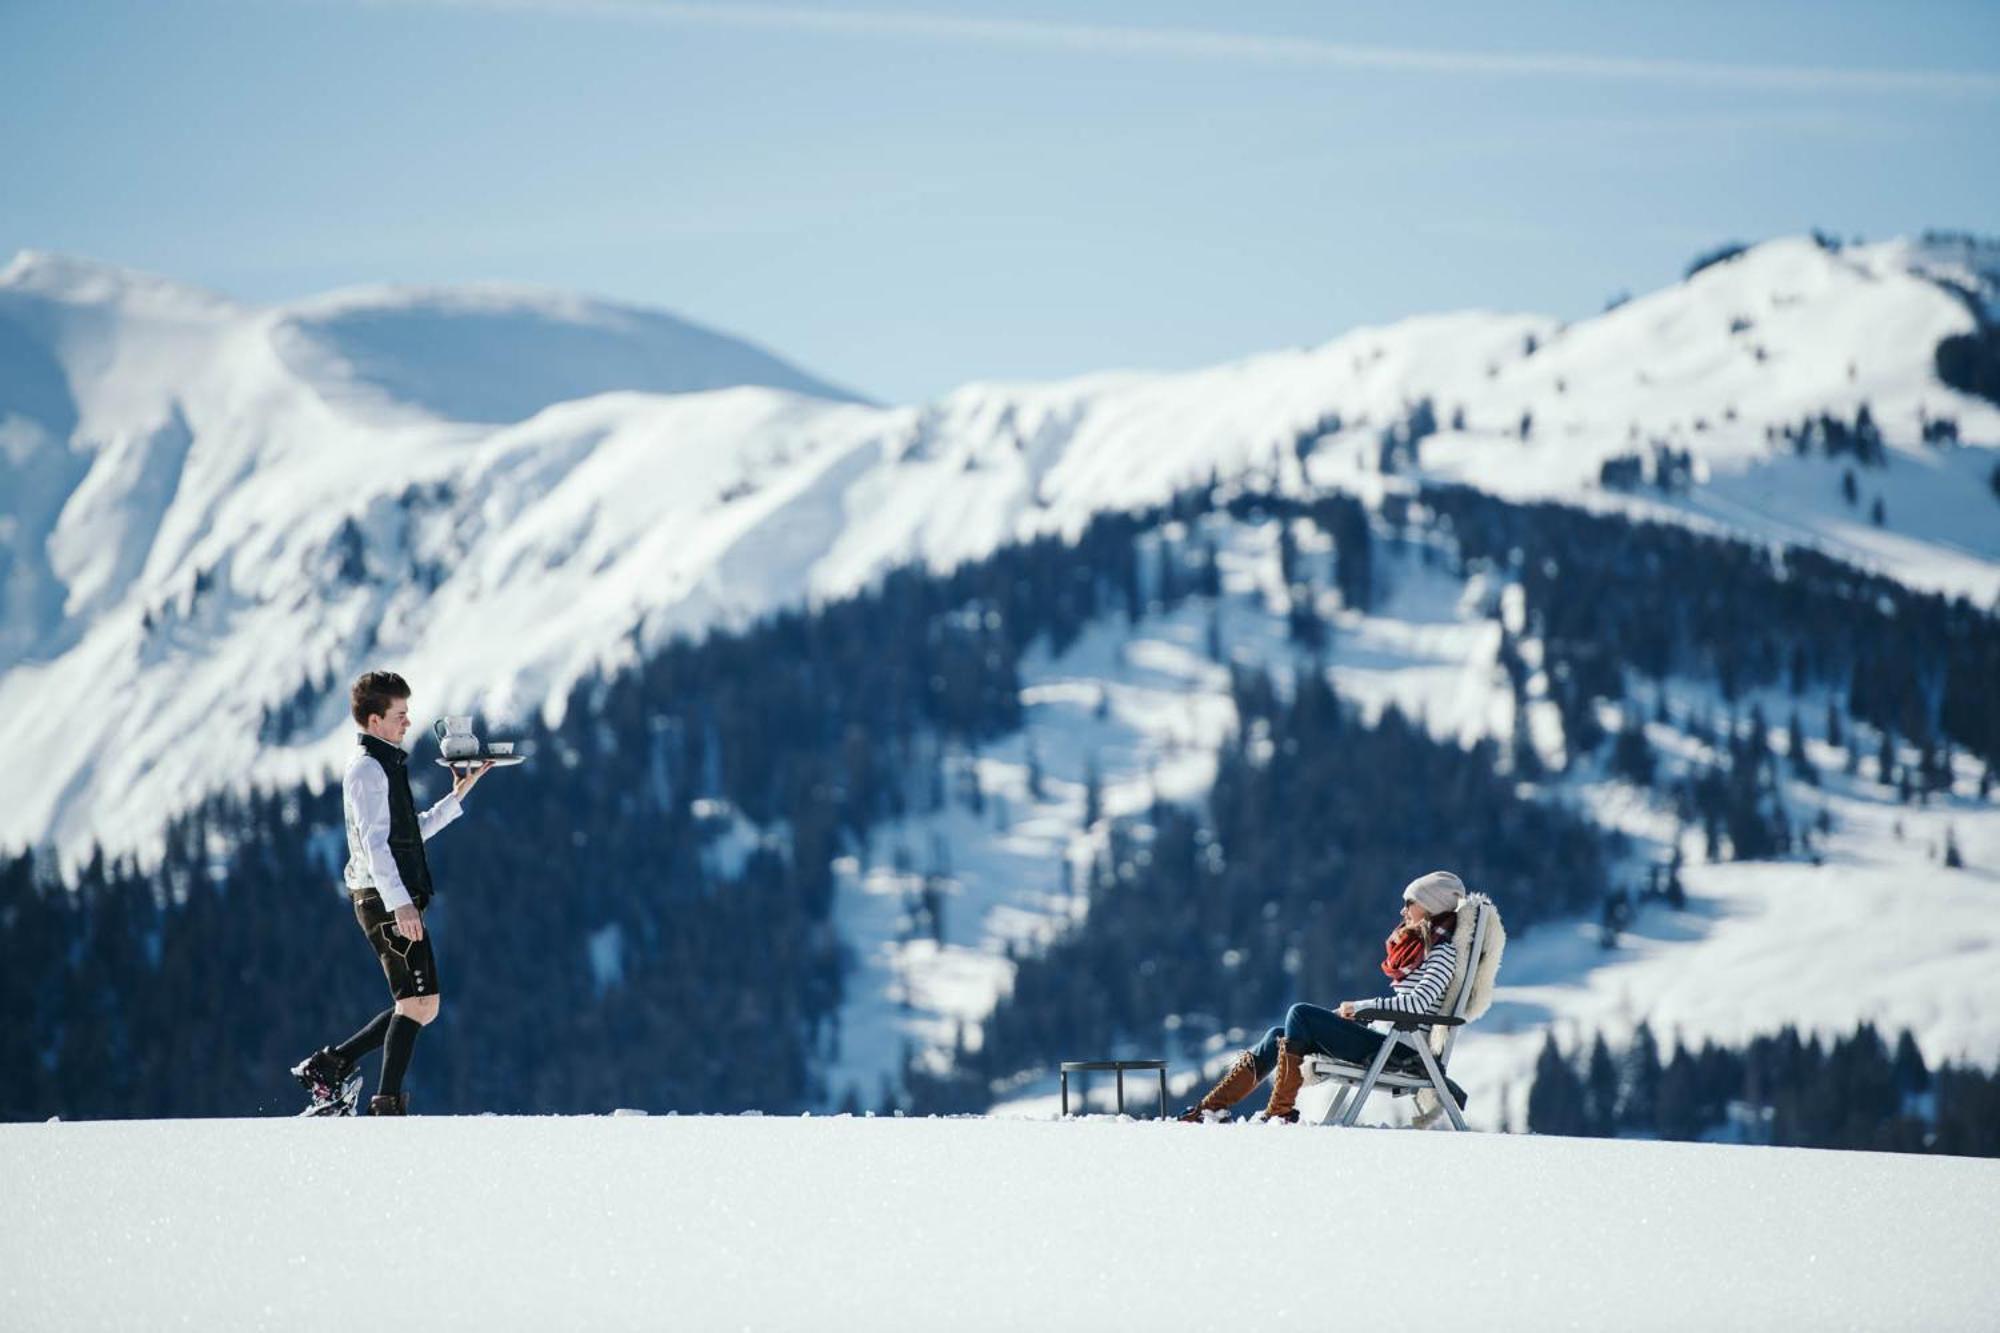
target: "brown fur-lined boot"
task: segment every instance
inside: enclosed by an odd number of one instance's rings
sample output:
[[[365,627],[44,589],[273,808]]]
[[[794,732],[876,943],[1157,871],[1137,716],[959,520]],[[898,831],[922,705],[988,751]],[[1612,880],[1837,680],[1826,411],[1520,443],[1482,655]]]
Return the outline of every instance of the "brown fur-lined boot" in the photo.
[[[1183,1122],[1198,1123],[1211,1114],[1218,1119],[1226,1117],[1229,1108],[1249,1095],[1259,1081],[1253,1054],[1247,1049],[1239,1053],[1214,1088],[1197,1103],[1182,1113],[1179,1118]]]
[[[1303,1081],[1302,1055],[1281,1037],[1278,1043],[1277,1063],[1272,1076],[1272,1086],[1267,1107],[1254,1118],[1260,1121],[1281,1121],[1295,1124],[1299,1117],[1294,1103]]]
[[[368,1112],[369,1116],[407,1116],[408,1095],[406,1091],[391,1095],[377,1094],[371,1098]]]

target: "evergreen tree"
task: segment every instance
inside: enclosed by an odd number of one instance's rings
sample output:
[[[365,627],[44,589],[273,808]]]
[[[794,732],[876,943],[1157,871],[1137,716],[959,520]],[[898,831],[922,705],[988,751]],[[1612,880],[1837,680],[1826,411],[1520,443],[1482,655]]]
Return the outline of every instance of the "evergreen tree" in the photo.
[[[1653,779],[1656,761],[1652,748],[1646,738],[1643,725],[1633,708],[1627,707],[1613,745],[1610,767],[1613,773],[1639,786],[1649,786]]]
[[[1201,545],[1202,556],[1197,570],[1196,591],[1204,597],[1213,598],[1220,596],[1222,587],[1217,547],[1213,538],[1204,538]]]
[[[1546,776],[1545,766],[1532,739],[1525,710],[1516,710],[1514,726],[1509,744],[1510,764],[1514,776],[1524,782],[1538,782]]]
[[[1318,502],[1314,510],[1318,524],[1332,539],[1336,551],[1335,582],[1344,606],[1365,612],[1372,606],[1374,577],[1373,540],[1366,509],[1358,501],[1337,495]]]
[[[1546,1038],[1537,1062],[1527,1106],[1527,1128],[1531,1134],[1581,1136],[1591,1132],[1586,1109],[1583,1085],[1550,1034]]]
[[[1817,785],[1819,780],[1818,771],[1808,755],[1801,721],[1795,709],[1789,719],[1786,735],[1786,756],[1790,770],[1794,777],[1810,785]]]
[[[1619,1100],[1620,1080],[1618,1066],[1601,1034],[1594,1039],[1589,1053],[1583,1081],[1585,1133],[1607,1137],[1615,1134],[1619,1121]]]
[[[1301,583],[1288,589],[1287,622],[1288,636],[1293,643],[1316,655],[1326,646],[1327,637],[1326,624],[1319,614],[1311,584]]]
[[[1906,1030],[1899,1037],[1893,1058],[1895,1087],[1902,1096],[1912,1096],[1927,1091],[1931,1083],[1931,1075],[1926,1063],[1911,1034]]]
[[[2000,1155],[2000,1130],[1979,1117],[2000,1114],[2000,1075],[1974,1070],[1929,1070],[1909,1033],[1899,1035],[1893,1055],[1874,1027],[1866,1024],[1826,1046],[1803,1040],[1791,1027],[1751,1041],[1740,1052],[1706,1044],[1697,1056],[1676,1042],[1673,1054],[1661,1068],[1649,1031],[1639,1030],[1623,1055],[1625,1079],[1617,1122],[1626,1131],[1649,1129],[1648,1097],[1653,1109],[1649,1121],[1665,1139],[1697,1139],[1718,1128],[1737,1106],[1748,1116],[1735,1122],[1759,1141],[1810,1147]],[[1545,1049],[1529,1094],[1529,1104],[1560,1112],[1566,1097],[1603,1098],[1592,1086],[1602,1074],[1579,1081],[1574,1069]]]
[[[1695,1059],[1676,1042],[1673,1052],[1661,1074],[1656,1096],[1655,1124],[1660,1137],[1667,1140],[1690,1141],[1698,1138],[1705,1128],[1700,1107],[1699,1078]]]
[[[1648,1024],[1641,1021],[1624,1056],[1621,1084],[1621,1099],[1618,1119],[1623,1128],[1645,1134],[1655,1133],[1659,1126],[1659,1107],[1662,1072],[1657,1044]]]
[[[1562,512],[1557,506],[1515,507],[1462,487],[1424,486],[1420,501],[1450,524],[1462,561],[1484,560],[1521,571],[1530,622],[1544,627],[1545,670],[1557,681],[1564,669],[1584,680],[1598,663],[1614,661],[1653,678],[1694,669],[1710,673],[1728,698],[1773,680],[1773,641],[1804,646],[1775,664],[1791,666],[1794,686],[1847,679],[1850,715],[1877,727],[1914,736],[1932,728],[1984,759],[2000,758],[2000,700],[1989,683],[2000,676],[2000,619],[1979,607],[1913,591],[1802,548],[1763,552],[1660,527]],[[1922,663],[1943,662],[1943,698],[1918,675]],[[1729,595],[1696,603],[1684,596],[1687,587],[1729,588]]]

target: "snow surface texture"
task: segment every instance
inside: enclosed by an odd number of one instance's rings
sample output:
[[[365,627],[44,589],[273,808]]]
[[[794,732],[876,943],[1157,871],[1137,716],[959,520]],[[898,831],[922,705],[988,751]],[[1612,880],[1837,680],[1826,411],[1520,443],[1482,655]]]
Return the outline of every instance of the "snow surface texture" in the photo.
[[[1343,484],[1369,494],[1409,482],[1374,470],[1380,433],[1429,395],[1446,430],[1424,442],[1421,475],[1668,516],[1761,538],[1807,540],[1915,583],[1993,599],[2000,586],[2000,525],[1984,482],[2000,440],[2000,412],[1935,380],[1931,349],[1974,317],[1940,277],[1992,300],[1991,249],[1904,242],[1831,250],[1801,239],[1777,241],[1581,323],[1478,312],[1426,317],[1195,373],[1102,375],[1047,386],[972,384],[924,407],[868,407],[741,344],[658,315],[512,290],[368,291],[261,310],[107,266],[24,252],[0,276],[0,743],[18,761],[0,772],[0,845],[51,844],[74,862],[94,839],[115,850],[155,851],[166,816],[220,785],[325,780],[346,744],[338,686],[363,664],[392,663],[417,684],[419,714],[476,710],[500,720],[558,707],[574,680],[668,637],[857,588],[902,560],[947,566],[1024,534],[1077,528],[1098,511],[1154,501],[1195,480],[1260,468],[1275,485]],[[1889,466],[1862,470],[1862,510],[1840,499],[1838,463],[1794,459],[1765,434],[1823,410],[1848,420],[1865,400],[1889,440]],[[1596,489],[1600,462],[1659,440],[1693,453],[1696,486],[1680,497],[1621,496]],[[260,739],[264,712],[330,675],[336,684],[293,735]],[[1954,417],[1969,447],[1940,451],[1917,442],[1923,418]],[[1293,443],[1326,427],[1302,477]],[[1885,529],[1857,518],[1878,495],[1889,507]]]
[[[2000,1292],[1990,1247],[2000,1212],[2000,1163],[1890,1155],[1546,1138],[1392,1134],[1282,1126],[1191,1126],[1100,1119],[1034,1123],[930,1119],[610,1118],[149,1122],[1,1126],[0,1305],[10,1330],[299,1328],[336,1313],[343,1322],[425,1328],[928,1329],[1400,1327],[1441,1297],[1482,1329],[1987,1329]],[[1449,1208],[1413,1232],[1397,1200],[1421,1195]]]

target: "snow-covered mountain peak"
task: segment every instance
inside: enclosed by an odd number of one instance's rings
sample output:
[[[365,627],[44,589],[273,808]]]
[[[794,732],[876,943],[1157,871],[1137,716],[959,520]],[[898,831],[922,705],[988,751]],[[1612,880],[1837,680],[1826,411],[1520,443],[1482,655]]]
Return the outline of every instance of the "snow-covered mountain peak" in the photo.
[[[552,404],[623,389],[671,395],[754,384],[844,402],[857,395],[818,379],[749,343],[660,312],[509,284],[486,283],[459,287],[373,287],[345,291],[287,306],[273,313],[273,341],[291,369],[342,406],[407,407],[444,420],[499,424],[521,421]]]
[[[1976,327],[1963,295],[1937,275],[1985,272],[1992,246],[1931,240],[1845,247],[1790,237],[1768,242],[1585,321],[1477,311],[1429,315],[1187,373],[1102,373],[1049,384],[972,383],[924,406],[873,407],[744,344],[659,313],[517,287],[370,288],[260,309],[88,261],[24,253],[0,283],[0,746],[25,760],[0,776],[0,843],[145,845],[171,811],[221,783],[322,774],[344,745],[338,683],[368,665],[392,664],[423,684],[422,708],[555,708],[579,676],[670,635],[857,588],[903,560],[949,565],[1028,534],[1074,530],[1103,509],[1152,503],[1193,482],[1255,471],[1269,486],[1343,486],[1368,496],[1430,478],[1698,522],[1760,538],[1811,542],[1918,583],[1991,599],[2000,587],[2000,527],[1987,486],[2000,410],[1938,381],[1932,356],[1940,340]],[[1809,418],[1851,421],[1867,406],[1884,452],[1843,499],[1844,460],[1794,448],[1787,433]],[[1962,446],[1929,442],[1938,420],[1950,420]],[[212,738],[197,751],[176,741],[194,725]]]
[[[242,311],[242,307],[228,298],[196,286],[135,269],[53,251],[21,249],[0,272],[0,299],[13,298],[0,311],[10,308],[19,316],[28,300],[44,302],[51,311],[114,307],[120,315],[185,320],[218,319]]]

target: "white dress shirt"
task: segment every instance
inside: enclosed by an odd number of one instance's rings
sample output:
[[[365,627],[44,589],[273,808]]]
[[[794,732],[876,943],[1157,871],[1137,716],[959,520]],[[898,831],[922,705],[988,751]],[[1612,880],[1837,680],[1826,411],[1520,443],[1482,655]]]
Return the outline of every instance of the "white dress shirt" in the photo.
[[[388,778],[380,762],[358,745],[343,775],[343,797],[349,852],[344,878],[350,890],[374,886],[385,908],[392,912],[412,902],[389,847],[390,811]],[[463,812],[459,796],[449,793],[417,817],[421,836],[426,842]]]

